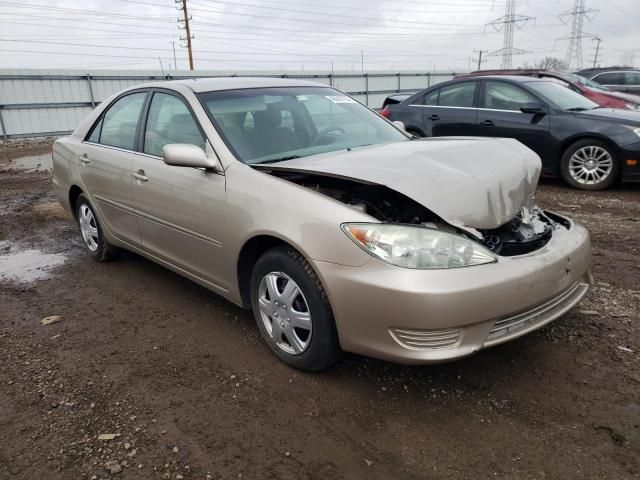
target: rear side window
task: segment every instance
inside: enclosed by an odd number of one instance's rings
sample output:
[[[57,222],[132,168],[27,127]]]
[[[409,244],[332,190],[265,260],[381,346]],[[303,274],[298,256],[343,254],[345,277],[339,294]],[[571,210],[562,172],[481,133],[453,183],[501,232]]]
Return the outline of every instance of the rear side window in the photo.
[[[466,82],[449,85],[441,88],[440,87],[438,104],[439,106],[460,107],[474,107],[474,98],[477,82]]]
[[[625,75],[625,85],[632,85],[636,86],[640,85],[640,72],[626,72]]]
[[[625,85],[624,76],[624,72],[611,72],[609,73],[605,73],[598,75],[593,79],[599,83],[605,85]]]
[[[439,89],[437,89],[433,91],[426,94],[425,95],[423,99],[423,105],[431,106],[435,106],[438,105],[438,99]]]
[[[128,95],[119,99],[110,106],[100,121],[94,128],[88,140],[100,144],[117,147],[129,150],[134,150],[136,129],[140,115],[146,96],[146,92],[141,92]]]
[[[205,140],[188,108],[182,100],[173,95],[162,93],[155,93],[151,102],[147,119],[144,138],[144,152],[152,155],[161,156],[164,145],[177,143],[184,144],[190,144],[205,148]]]

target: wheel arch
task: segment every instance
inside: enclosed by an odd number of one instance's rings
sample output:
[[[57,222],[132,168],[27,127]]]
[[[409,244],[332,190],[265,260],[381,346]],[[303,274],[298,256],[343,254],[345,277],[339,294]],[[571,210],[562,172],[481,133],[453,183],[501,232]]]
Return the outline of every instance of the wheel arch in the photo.
[[[583,133],[577,134],[564,140],[561,144],[559,148],[558,155],[558,170],[560,167],[560,162],[562,158],[568,149],[574,144],[579,141],[592,138],[607,144],[611,147],[615,156],[619,156],[619,149],[617,145],[609,138],[601,134],[590,132],[585,132]]]
[[[77,202],[80,195],[84,193],[82,189],[78,186],[74,184],[70,187],[68,199],[69,199],[69,204],[73,217],[76,218]]]
[[[405,127],[405,130],[409,133],[414,133],[420,136],[421,137],[426,137],[426,135],[422,129],[413,125],[409,125]]]
[[[251,308],[250,287],[251,276],[253,267],[258,259],[267,251],[277,247],[287,247],[292,249],[309,259],[299,248],[287,241],[279,237],[268,234],[258,234],[248,239],[243,245],[239,253],[237,263],[237,272],[238,290],[240,295],[241,303],[244,308]]]

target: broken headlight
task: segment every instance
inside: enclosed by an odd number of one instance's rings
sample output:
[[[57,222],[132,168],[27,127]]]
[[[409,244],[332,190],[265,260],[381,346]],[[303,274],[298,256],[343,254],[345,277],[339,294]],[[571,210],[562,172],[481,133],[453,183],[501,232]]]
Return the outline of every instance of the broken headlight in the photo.
[[[402,225],[357,223],[351,223],[340,226],[350,239],[370,254],[386,262],[400,267],[418,269],[437,269],[454,268],[493,263],[497,261],[497,257],[489,250],[478,243],[461,236],[429,228]]]

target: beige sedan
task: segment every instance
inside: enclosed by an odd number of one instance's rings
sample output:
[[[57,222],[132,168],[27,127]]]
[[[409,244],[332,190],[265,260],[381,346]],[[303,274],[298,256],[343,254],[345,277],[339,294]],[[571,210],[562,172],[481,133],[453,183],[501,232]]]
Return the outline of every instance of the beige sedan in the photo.
[[[514,139],[460,138],[415,139],[350,97],[327,86],[302,81],[248,78],[189,80],[144,84],[114,95],[95,109],[73,134],[54,143],[54,187],[60,202],[75,216],[89,254],[101,262],[116,257],[120,248],[136,252],[198,283],[242,307],[252,308],[261,334],[273,352],[288,365],[305,370],[325,369],[345,350],[397,362],[418,364],[446,361],[519,337],[561,316],[584,296],[591,282],[589,232],[572,220],[537,207],[533,198],[540,171],[540,158]]]

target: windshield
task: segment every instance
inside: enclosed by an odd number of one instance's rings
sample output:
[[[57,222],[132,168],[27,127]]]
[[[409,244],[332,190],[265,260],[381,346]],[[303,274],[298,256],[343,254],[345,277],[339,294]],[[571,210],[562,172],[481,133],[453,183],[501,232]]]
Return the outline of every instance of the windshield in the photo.
[[[551,81],[537,81],[533,82],[527,82],[526,85],[550,103],[561,109],[566,110],[578,111],[598,108],[598,104],[595,103],[582,95]]]
[[[345,94],[327,87],[275,87],[211,92],[198,94],[201,101],[222,138],[239,160],[251,164],[265,163],[370,145],[410,140],[409,138],[382,118]]]
[[[571,80],[579,83],[592,89],[600,90],[605,91],[609,91],[608,88],[592,80],[577,74],[564,74]]]

